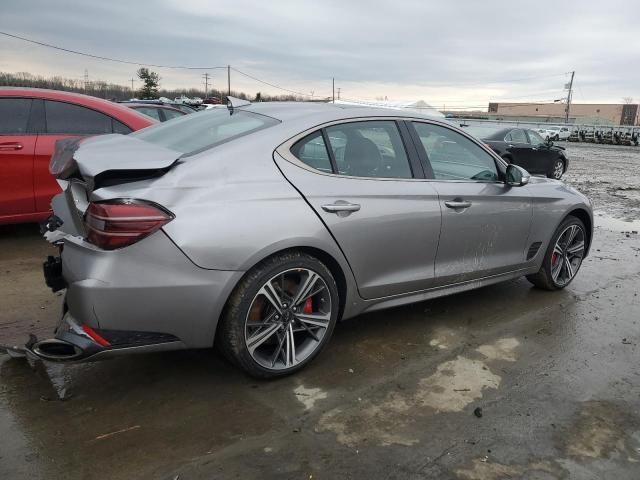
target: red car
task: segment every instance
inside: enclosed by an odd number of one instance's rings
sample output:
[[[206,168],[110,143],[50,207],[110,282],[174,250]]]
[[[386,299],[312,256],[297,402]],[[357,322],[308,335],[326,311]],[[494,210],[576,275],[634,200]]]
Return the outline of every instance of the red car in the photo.
[[[57,140],[77,136],[116,133],[126,134],[154,124],[154,120],[122,105],[90,96],[53,90],[24,88],[0,87],[0,206],[0,224],[43,221],[49,216],[51,198],[61,190],[49,171],[49,162]]]

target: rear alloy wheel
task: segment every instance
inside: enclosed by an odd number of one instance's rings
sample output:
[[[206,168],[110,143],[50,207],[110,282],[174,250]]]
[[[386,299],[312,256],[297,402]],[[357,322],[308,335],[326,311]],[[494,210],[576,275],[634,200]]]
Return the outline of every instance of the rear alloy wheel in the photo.
[[[575,277],[580,267],[586,251],[586,236],[584,224],[577,218],[569,216],[558,228],[547,250],[542,267],[538,273],[527,276],[527,279],[537,287],[549,290],[557,290],[566,287]]]
[[[552,171],[549,177],[558,180],[560,180],[562,176],[564,173],[564,162],[562,159],[558,159],[554,162]]]
[[[312,256],[299,252],[292,252],[273,257],[255,267],[240,284],[232,296],[217,336],[217,342],[228,357],[252,376],[267,378],[285,375],[299,370],[314,358],[329,340],[337,319],[339,303],[336,283],[327,267]]]

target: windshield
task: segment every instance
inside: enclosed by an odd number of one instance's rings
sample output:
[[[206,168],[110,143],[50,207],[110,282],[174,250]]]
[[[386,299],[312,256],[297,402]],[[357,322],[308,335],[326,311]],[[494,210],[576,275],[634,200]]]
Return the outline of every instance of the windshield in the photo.
[[[164,123],[152,126],[131,134],[136,137],[147,142],[162,146],[189,155],[210,148],[224,142],[239,138],[254,132],[274,125],[281,122],[273,118],[245,111],[237,110],[231,115],[227,109],[212,109],[183,116]]]

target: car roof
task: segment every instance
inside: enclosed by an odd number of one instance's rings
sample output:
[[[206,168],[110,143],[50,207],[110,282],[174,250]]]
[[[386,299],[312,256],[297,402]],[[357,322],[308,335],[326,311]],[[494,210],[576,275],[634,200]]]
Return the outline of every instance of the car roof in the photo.
[[[19,87],[0,87],[0,97],[16,97],[39,98],[71,103],[87,107],[109,115],[115,118],[135,130],[157,123],[148,117],[132,109],[111,101],[87,95],[71,92],[46,89]]]
[[[364,106],[314,102],[259,102],[235,108],[242,110],[272,117],[284,123],[293,122],[303,124],[316,125],[327,122],[365,117],[401,117],[428,120],[451,126],[451,123],[435,117],[413,111],[405,111],[401,108],[395,109]]]

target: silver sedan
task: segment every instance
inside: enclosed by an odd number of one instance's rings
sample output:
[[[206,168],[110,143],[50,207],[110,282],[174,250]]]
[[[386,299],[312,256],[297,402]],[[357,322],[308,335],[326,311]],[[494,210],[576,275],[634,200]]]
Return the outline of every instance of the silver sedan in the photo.
[[[212,109],[153,126],[130,135],[111,135],[59,144],[50,168],[65,189],[53,202],[54,216],[49,220],[47,238],[61,247],[61,257],[50,257],[45,264],[46,282],[55,290],[67,289],[64,311],[54,338],[30,343],[29,352],[47,360],[84,360],[129,353],[218,346],[231,361],[256,377],[273,377],[295,372],[313,360],[328,342],[337,321],[366,312],[434,298],[524,276],[536,287],[551,290],[565,288],[576,275],[591,245],[593,218],[589,199],[560,181],[529,176],[522,168],[507,164],[483,144],[446,122],[401,111],[314,103],[241,103],[231,98],[229,109]]]

